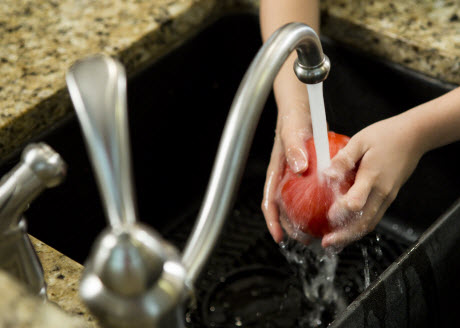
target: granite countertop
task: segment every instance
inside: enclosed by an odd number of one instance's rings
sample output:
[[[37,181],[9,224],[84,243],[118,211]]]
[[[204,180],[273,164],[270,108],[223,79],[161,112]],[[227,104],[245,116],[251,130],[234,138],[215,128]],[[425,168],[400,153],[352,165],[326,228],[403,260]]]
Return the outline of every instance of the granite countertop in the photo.
[[[0,269],[0,287],[1,291],[0,304],[0,327],[47,328],[58,328],[62,327],[75,328],[89,328],[98,327],[96,321],[88,312],[78,297],[78,286],[83,267],[59,252],[33,237],[30,237],[33,245],[43,266],[45,279],[47,284],[47,302],[43,302],[42,298],[29,294],[25,286],[21,285],[16,279]]]
[[[322,2],[323,16],[323,32],[329,36],[373,54],[438,79],[460,85],[460,2],[453,0],[409,0],[405,1],[377,0],[326,0]]]
[[[2,0],[0,4],[0,103],[0,157],[5,155],[57,122],[71,112],[64,79],[65,70],[77,59],[93,53],[104,53],[118,57],[126,66],[128,73],[132,73],[157,59],[223,14],[236,10],[257,11],[258,0],[117,0],[83,1],[61,0],[40,1],[26,0]],[[322,0],[323,22],[322,32],[330,36],[429,75],[455,83],[460,83],[460,18],[460,5],[454,0],[411,0],[394,2],[390,0]]]
[[[84,267],[80,264],[76,262],[49,246],[34,237],[30,236],[31,241],[42,264],[44,272],[44,276],[47,286],[47,296],[48,300],[56,304],[70,315],[82,318],[88,327],[96,327],[98,326],[95,320],[80,300],[78,294],[79,281]]]
[[[95,53],[104,53],[117,57],[125,64],[128,74],[132,74],[161,57],[224,14],[234,11],[257,12],[258,0],[80,0],[2,0],[0,6],[0,157],[3,158],[61,120],[72,112],[64,80],[65,71],[76,59]],[[322,0],[322,32],[332,38],[357,47],[378,56],[439,79],[460,84],[460,4],[452,0],[411,0],[394,2],[390,0]],[[67,312],[83,317],[90,326],[96,325],[77,298],[78,282],[83,267],[35,238],[33,242],[44,266],[49,298]],[[0,278],[0,288],[5,289],[5,280]]]

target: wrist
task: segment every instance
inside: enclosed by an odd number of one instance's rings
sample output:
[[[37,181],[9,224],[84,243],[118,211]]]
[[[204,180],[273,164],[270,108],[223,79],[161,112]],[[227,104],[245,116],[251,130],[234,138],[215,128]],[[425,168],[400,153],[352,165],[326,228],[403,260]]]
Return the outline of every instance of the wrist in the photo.
[[[293,63],[296,57],[291,55],[288,61],[284,64],[276,78],[273,87],[275,96],[279,111],[284,114],[285,111],[289,111],[294,108],[305,111],[310,118],[310,115],[308,93],[306,85],[299,81],[296,76],[293,69]]]
[[[435,148],[437,148],[436,142],[436,138],[435,133],[437,129],[437,125],[433,122],[431,115],[429,106],[425,103],[410,110],[400,115],[404,116],[406,123],[405,127],[408,133],[413,139],[414,148],[417,153],[421,156]]]

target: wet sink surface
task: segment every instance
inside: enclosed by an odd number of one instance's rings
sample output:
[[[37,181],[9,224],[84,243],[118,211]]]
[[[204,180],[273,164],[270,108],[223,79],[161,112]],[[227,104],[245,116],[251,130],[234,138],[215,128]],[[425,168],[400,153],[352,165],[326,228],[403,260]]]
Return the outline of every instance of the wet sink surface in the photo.
[[[237,16],[223,19],[186,44],[131,80],[128,88],[129,114],[138,205],[140,219],[156,228],[181,249],[191,229],[206,186],[223,126],[234,95],[244,73],[261,44],[257,21],[254,16]],[[260,208],[265,171],[273,142],[276,114],[274,99],[270,97],[258,128],[245,175],[233,210],[214,254],[197,285],[198,309],[187,314],[188,326],[216,326],[216,317],[208,311],[211,300],[218,295],[223,282],[255,269],[255,276],[268,271],[268,281],[292,272],[266,230]],[[376,235],[372,234],[359,245],[352,245],[343,252],[338,269],[338,288],[348,289],[347,301],[351,302],[363,289],[363,271],[362,244],[370,250],[373,279],[409,247],[459,196],[460,177],[456,172],[456,155],[460,149],[457,144],[426,155],[389,210],[378,229],[383,254],[379,257],[375,249]],[[453,87],[411,73],[392,65],[381,63],[324,39],[324,51],[331,58],[332,68],[330,76],[324,84],[328,121],[331,129],[340,133],[351,135],[373,122],[396,114],[444,93]],[[64,185],[41,196],[27,213],[30,233],[72,258],[83,263],[95,238],[106,225],[95,183],[77,123],[72,120],[42,139],[55,148],[69,164],[69,175]],[[278,324],[265,327],[290,327],[299,325],[295,317],[298,309],[291,307]]]

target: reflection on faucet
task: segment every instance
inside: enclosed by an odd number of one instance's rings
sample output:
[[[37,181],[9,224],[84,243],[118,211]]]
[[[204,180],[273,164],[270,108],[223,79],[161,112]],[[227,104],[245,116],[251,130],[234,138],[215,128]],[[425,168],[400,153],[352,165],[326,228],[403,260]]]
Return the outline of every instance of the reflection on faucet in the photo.
[[[312,84],[324,81],[329,73],[330,63],[324,54],[318,37],[312,28],[300,23],[291,23],[277,30],[261,49],[249,68],[236,94],[222,137],[211,177],[195,228],[182,256],[154,231],[137,223],[134,207],[130,172],[126,106],[126,76],[121,64],[111,58],[103,56],[94,56],[76,63],[67,73],[67,84],[83,130],[88,148],[98,181],[110,227],[98,240],[88,261],[81,285],[80,295],[102,324],[109,327],[184,327],[183,304],[217,240],[242,174],[257,123],[277,73],[291,52],[296,49],[298,56],[293,69],[302,82]]]
[[[21,162],[10,171],[0,182],[0,267],[24,283],[32,293],[46,297],[46,287],[43,275],[43,270],[27,234],[26,222],[22,215],[32,201],[46,188],[57,186],[64,178],[66,171],[66,165],[58,154],[44,143],[28,145],[22,153]]]

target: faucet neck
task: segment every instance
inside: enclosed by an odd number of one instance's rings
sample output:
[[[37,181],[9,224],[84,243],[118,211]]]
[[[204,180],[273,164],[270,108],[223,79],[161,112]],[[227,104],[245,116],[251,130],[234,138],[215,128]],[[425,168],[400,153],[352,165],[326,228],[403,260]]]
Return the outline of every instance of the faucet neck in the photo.
[[[214,246],[223,225],[226,216],[230,209],[234,195],[243,172],[249,150],[260,115],[272,87],[273,82],[278,72],[290,54],[296,49],[299,57],[295,64],[295,71],[300,80],[305,83],[313,84],[321,82],[326,79],[330,68],[329,60],[323,53],[319,37],[311,27],[300,23],[290,23],[277,30],[269,39],[259,51],[250,66],[242,81],[234,99],[224,130],[203,204],[199,213],[192,235],[189,239],[182,257],[182,261],[187,272],[187,277],[190,282],[195,281]]]

